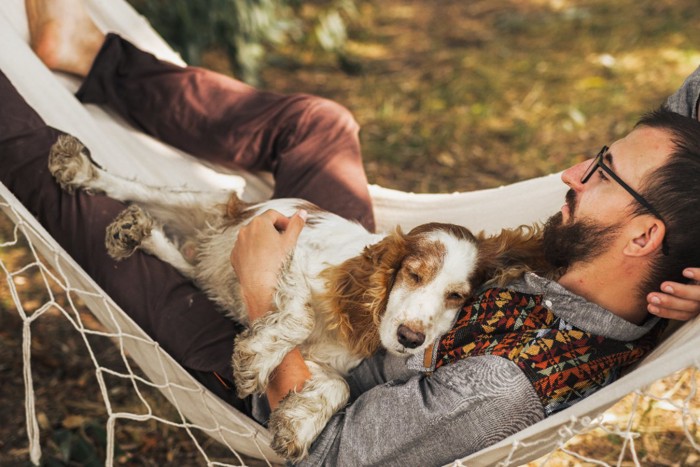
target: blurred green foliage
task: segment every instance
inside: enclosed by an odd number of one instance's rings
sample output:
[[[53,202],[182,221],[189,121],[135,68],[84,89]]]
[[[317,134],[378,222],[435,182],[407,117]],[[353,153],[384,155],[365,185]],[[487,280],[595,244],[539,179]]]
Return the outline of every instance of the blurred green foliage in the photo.
[[[290,0],[128,0],[182,56],[184,60],[193,65],[200,65],[204,51],[215,49],[223,51],[227,55],[237,77],[249,83],[258,84],[259,70],[265,54],[266,46],[282,44],[291,41],[299,43],[314,41],[323,49],[337,56],[342,67],[346,63],[344,45],[347,39],[346,22],[356,14],[354,0],[320,0],[314,1]],[[312,18],[304,17],[303,12],[306,7],[311,7],[315,13]]]

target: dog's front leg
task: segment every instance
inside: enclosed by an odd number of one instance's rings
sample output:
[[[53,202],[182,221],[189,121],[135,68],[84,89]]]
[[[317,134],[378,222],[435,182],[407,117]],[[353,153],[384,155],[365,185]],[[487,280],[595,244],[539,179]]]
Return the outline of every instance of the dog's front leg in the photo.
[[[283,309],[272,311],[252,322],[249,328],[236,337],[234,344],[234,349],[232,362],[235,386],[239,397],[243,398],[251,394],[264,392],[268,385],[271,375],[287,354],[297,346],[307,339],[314,325],[313,313],[306,304],[289,304]]]
[[[137,205],[132,205],[122,211],[106,229],[105,242],[108,253],[112,258],[118,261],[123,260],[131,256],[138,248],[153,255],[175,267],[185,276],[191,278],[195,277],[193,266],[185,259],[178,248],[167,238],[160,225],[154,222],[150,216]]]
[[[232,363],[234,372],[234,379],[239,397],[244,397],[251,394],[263,392],[267,386],[272,373],[290,351],[307,340],[315,325],[314,311],[309,304],[310,291],[301,269],[300,263],[290,256],[280,272],[273,305],[275,309],[251,323],[250,327],[235,339]]]
[[[330,369],[326,369],[310,361],[306,361],[311,373],[311,378],[307,380],[301,391],[289,393],[280,403],[277,409],[272,412],[268,426],[273,436],[271,447],[280,455],[294,462],[298,462],[307,456],[309,447],[324,428],[331,417],[346,405],[349,398],[349,389],[345,380],[337,373]]]

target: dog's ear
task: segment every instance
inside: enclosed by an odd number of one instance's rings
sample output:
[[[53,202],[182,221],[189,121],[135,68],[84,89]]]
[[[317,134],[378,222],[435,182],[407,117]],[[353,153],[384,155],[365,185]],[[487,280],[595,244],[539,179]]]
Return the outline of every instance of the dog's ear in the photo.
[[[375,244],[365,247],[362,255],[368,263],[375,267],[390,268],[398,268],[406,253],[407,243],[407,238],[398,227],[394,232],[388,235],[379,242]]]
[[[323,297],[335,317],[332,321],[337,323],[339,332],[353,350],[361,355],[368,356],[375,352],[380,344],[378,329],[382,316],[386,308],[389,293],[406,252],[407,244],[405,235],[398,230],[377,243],[366,247],[360,255],[349,259],[337,267],[328,268],[322,274],[326,282],[326,293]]]
[[[398,272],[404,259],[408,253],[409,245],[408,237],[398,229],[383,239],[378,243],[365,248],[365,254],[372,265],[372,274],[369,276],[367,294],[373,306],[372,313],[378,323],[385,310],[389,293],[393,287]]]
[[[552,265],[544,258],[542,247],[542,231],[541,226],[537,225],[523,225],[514,229],[504,229],[496,235],[487,235],[482,232],[477,236],[479,251],[479,258],[476,272],[473,277],[473,284],[476,288],[486,284],[497,286],[502,286],[530,271],[541,275],[548,276],[554,274]]]

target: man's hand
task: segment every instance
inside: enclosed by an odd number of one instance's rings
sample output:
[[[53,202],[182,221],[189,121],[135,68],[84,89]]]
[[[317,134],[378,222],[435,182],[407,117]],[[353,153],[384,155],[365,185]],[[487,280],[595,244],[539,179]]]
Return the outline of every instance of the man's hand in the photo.
[[[653,314],[665,318],[685,321],[696,317],[700,312],[700,272],[700,268],[687,268],[682,272],[685,277],[694,280],[689,284],[684,284],[673,282],[664,282],[661,286],[661,292],[655,292],[651,293],[647,296],[648,306],[648,311]]]
[[[268,210],[253,219],[245,226],[240,231],[235,245],[231,252],[230,259],[238,278],[251,322],[263,315],[271,308],[273,294],[277,284],[279,272],[296,245],[297,239],[305,224],[306,212],[301,210],[289,218],[274,210]]]
[[[269,210],[258,216],[240,230],[238,238],[230,256],[231,263],[238,277],[249,317],[250,323],[271,309],[273,295],[281,268],[296,245],[298,237],[304,227],[307,213],[303,210],[288,218],[275,210]],[[273,374],[266,392],[271,409],[275,409],[283,398],[291,391],[299,391],[310,377],[310,373],[299,350],[296,348],[287,354]]]

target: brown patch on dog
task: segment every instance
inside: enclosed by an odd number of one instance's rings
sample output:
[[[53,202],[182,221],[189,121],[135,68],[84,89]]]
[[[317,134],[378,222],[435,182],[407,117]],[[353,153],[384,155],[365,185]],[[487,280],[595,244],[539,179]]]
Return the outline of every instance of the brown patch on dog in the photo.
[[[255,211],[250,209],[249,208],[253,205],[242,201],[235,192],[231,192],[227,204],[223,206],[224,216],[224,227],[227,227],[241,224],[249,219],[254,215]]]
[[[226,205],[222,205],[222,209],[224,214],[224,227],[228,227],[238,225],[247,221],[251,218],[256,215],[257,210],[252,208],[255,204],[243,202],[234,191],[232,192]],[[305,209],[309,214],[307,221],[307,225],[315,225],[317,221],[314,215],[327,212],[313,203],[303,200],[301,200],[293,206],[298,209]]]
[[[309,215],[306,221],[306,225],[312,226],[318,223],[318,218],[316,215],[328,212],[313,203],[303,200],[299,200],[301,201],[294,206],[298,209],[304,209]]]
[[[475,286],[487,285],[501,287],[522,276],[527,272],[533,272],[539,275],[550,278],[556,278],[558,272],[544,257],[542,249],[542,227],[538,224],[524,225],[514,229],[504,229],[498,234],[489,236],[481,232],[477,237],[479,248],[479,259],[475,276],[473,280]]]
[[[445,304],[446,308],[452,308],[459,307],[465,303],[465,302],[473,292],[473,286],[471,285],[471,281],[463,283],[458,287],[447,291],[445,295]]]
[[[409,255],[403,260],[399,271],[396,282],[401,284],[410,290],[414,290],[433,281],[435,277],[440,271],[443,266],[446,253],[445,245],[440,242],[425,239],[422,234],[415,235],[409,234],[407,238]]]
[[[328,268],[320,274],[326,282],[326,291],[321,298],[327,305],[324,307],[333,317],[329,320],[337,330],[352,352],[363,357],[367,357],[374,353],[380,345],[379,328],[381,317],[385,311],[389,294],[395,282],[396,275],[407,252],[406,236],[398,229],[379,242],[364,249],[362,254],[347,260],[340,265]]]
[[[425,333],[424,323],[419,320],[412,320],[401,323],[401,324],[409,328],[412,332],[419,333]]]

